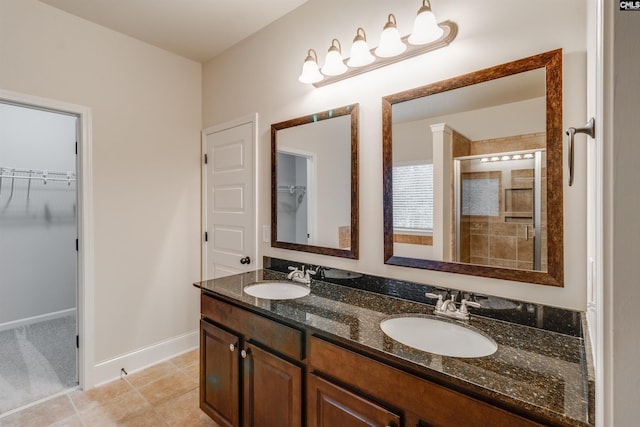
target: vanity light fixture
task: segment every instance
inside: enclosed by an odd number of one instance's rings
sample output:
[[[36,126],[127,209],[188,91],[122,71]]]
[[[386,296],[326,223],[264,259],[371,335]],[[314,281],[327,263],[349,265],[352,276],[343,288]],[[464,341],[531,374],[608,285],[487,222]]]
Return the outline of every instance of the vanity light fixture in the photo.
[[[340,75],[347,71],[347,67],[343,61],[341,53],[341,45],[338,39],[334,38],[330,47],[326,55],[325,62],[321,70],[322,74],[329,76],[335,76]]]
[[[359,27],[354,38],[351,50],[351,56],[347,62],[347,66],[352,67],[359,67],[367,65],[375,61],[375,57],[370,50],[366,40],[366,34],[363,28]]]
[[[534,159],[534,153],[526,153],[522,154],[504,155],[500,156],[484,157],[480,159],[481,163],[501,161],[517,160],[526,159]]]
[[[358,27],[351,50],[351,58],[343,59],[341,49],[341,44],[337,39],[333,39],[326,56],[325,63],[320,71],[318,64],[318,59],[315,51],[310,49],[304,63],[302,72],[298,80],[319,87],[329,84],[419,55],[447,46],[457,36],[457,25],[449,21],[438,23],[431,10],[430,0],[422,0],[422,6],[418,11],[411,35],[400,37],[397,27],[395,14],[389,14],[381,36],[379,47],[370,50],[366,40],[366,33],[362,27]]]
[[[401,39],[397,26],[395,15],[389,13],[387,22],[385,25],[382,32],[379,45],[375,50],[375,55],[382,58],[394,57],[404,52],[407,48],[406,44]]]
[[[420,45],[428,43],[438,39],[443,35],[444,30],[438,26],[435,16],[431,10],[431,5],[429,0],[423,0],[423,4],[417,13],[412,33],[408,38],[408,42],[413,45]]]
[[[299,81],[306,84],[314,84],[319,82],[324,79],[324,75],[320,71],[318,66],[317,57],[315,50],[309,48],[308,54],[303,65],[303,69],[301,74],[299,77]]]

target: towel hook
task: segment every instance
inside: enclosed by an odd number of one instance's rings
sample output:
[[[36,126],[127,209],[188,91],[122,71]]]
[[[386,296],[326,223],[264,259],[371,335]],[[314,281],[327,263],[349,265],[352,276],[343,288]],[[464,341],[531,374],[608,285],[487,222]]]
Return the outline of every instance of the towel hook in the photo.
[[[574,137],[576,133],[583,133],[588,135],[592,138],[595,138],[595,121],[593,117],[583,126],[579,128],[569,127],[566,132],[568,136],[569,150],[568,158],[569,170],[569,186],[573,186],[574,176]]]

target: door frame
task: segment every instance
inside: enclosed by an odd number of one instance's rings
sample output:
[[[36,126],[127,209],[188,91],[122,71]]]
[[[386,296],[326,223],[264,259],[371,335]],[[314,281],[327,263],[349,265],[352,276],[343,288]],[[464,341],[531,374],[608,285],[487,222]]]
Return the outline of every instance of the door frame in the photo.
[[[204,235],[206,229],[207,207],[207,170],[205,162],[206,146],[206,139],[207,135],[247,124],[252,124],[253,174],[253,189],[254,207],[253,211],[254,242],[251,256],[257,268],[262,268],[262,260],[258,258],[259,251],[258,244],[259,219],[258,180],[259,175],[258,164],[259,153],[258,136],[258,113],[256,112],[232,120],[208,127],[202,130],[201,135],[201,219],[201,280],[205,280],[207,276],[207,246]]]
[[[77,324],[79,337],[77,366],[79,386],[84,390],[94,387],[95,348],[94,331],[95,331],[94,306],[95,285],[94,278],[94,245],[93,202],[92,139],[92,113],[89,107],[64,102],[0,89],[0,99],[9,103],[59,113],[71,114],[78,117],[78,149],[76,161],[77,193],[78,206],[77,231],[78,244],[77,265]]]
[[[612,409],[606,400],[605,368],[607,362],[605,358],[605,343],[608,338],[604,323],[607,314],[604,299],[604,215],[604,142],[607,135],[605,131],[609,126],[605,111],[605,95],[607,58],[605,56],[606,43],[612,39],[612,28],[607,20],[611,18],[611,12],[606,9],[604,0],[594,0],[587,3],[587,115],[586,119],[595,117],[595,139],[586,138],[587,164],[587,256],[586,265],[587,269],[586,310],[588,329],[585,333],[592,344],[591,350],[595,366],[595,424],[600,427],[606,425],[607,418],[611,416]]]

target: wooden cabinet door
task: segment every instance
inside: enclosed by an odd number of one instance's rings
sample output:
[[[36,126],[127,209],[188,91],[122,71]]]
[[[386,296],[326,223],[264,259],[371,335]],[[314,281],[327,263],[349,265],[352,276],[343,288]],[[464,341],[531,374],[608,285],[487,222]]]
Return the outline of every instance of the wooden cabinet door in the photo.
[[[399,415],[393,413],[381,406],[310,373],[308,380],[308,427],[333,427],[338,426],[361,427],[400,427],[401,419]]]
[[[289,427],[302,427],[302,380],[303,372],[302,368],[250,344],[245,344],[243,354],[244,411],[243,422],[243,427],[264,427],[268,426]]]
[[[200,408],[221,426],[238,427],[240,415],[239,364],[239,338],[201,319],[200,360]]]

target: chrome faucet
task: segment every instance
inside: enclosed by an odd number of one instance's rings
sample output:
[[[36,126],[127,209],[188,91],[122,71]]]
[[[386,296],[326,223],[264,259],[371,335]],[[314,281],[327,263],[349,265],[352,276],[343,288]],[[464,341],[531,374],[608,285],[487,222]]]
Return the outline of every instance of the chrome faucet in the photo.
[[[425,296],[429,298],[437,298],[437,300],[434,312],[437,315],[441,315],[461,320],[468,320],[470,316],[468,309],[468,306],[479,308],[482,306],[479,303],[462,299],[459,310],[456,306],[455,295],[451,295],[451,299],[444,300],[442,295],[431,293],[425,293]]]
[[[455,296],[453,295],[452,294],[451,298],[443,301],[440,308],[440,312],[443,314],[446,314],[450,312],[454,312],[457,310],[455,302]]]
[[[306,266],[302,265],[301,270],[296,267],[290,266],[287,268],[291,271],[286,278],[293,281],[305,284],[311,284],[311,279],[310,275],[315,275],[316,271],[309,269],[304,270]]]

